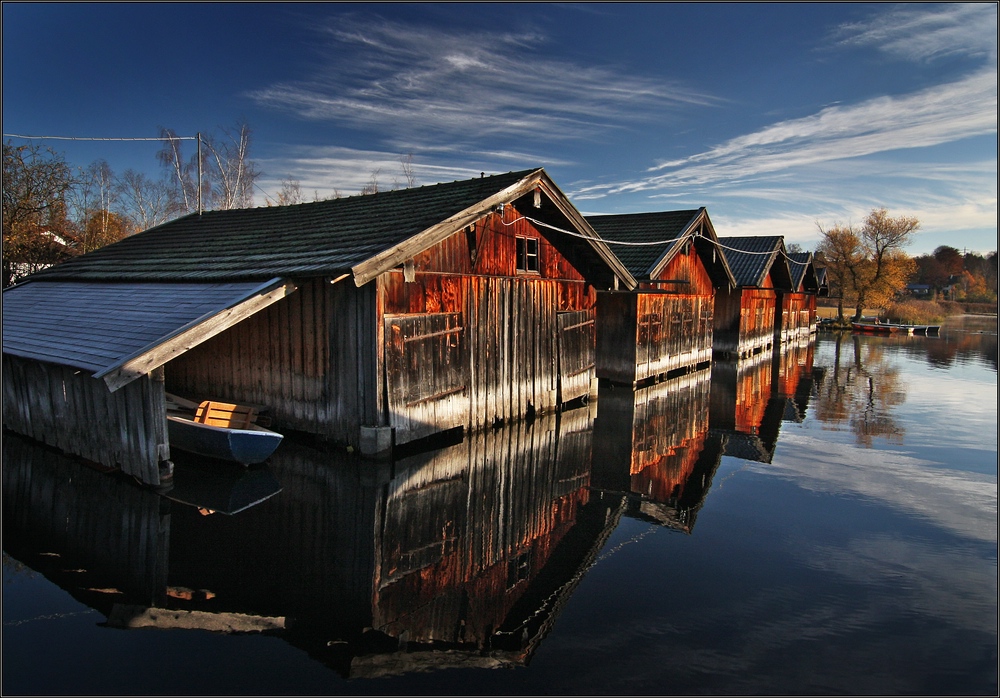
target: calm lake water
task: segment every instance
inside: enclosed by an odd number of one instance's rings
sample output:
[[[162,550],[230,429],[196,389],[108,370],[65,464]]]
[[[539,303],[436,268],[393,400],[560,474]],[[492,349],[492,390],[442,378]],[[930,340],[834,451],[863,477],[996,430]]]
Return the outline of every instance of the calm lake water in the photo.
[[[738,365],[728,364],[638,391],[602,388],[597,404],[480,434],[378,465],[287,439],[268,465],[243,471],[178,460],[172,491],[157,494],[6,433],[3,442],[3,694],[262,695],[301,694],[997,694],[997,324],[994,318],[946,326],[940,337],[882,337],[822,334],[812,343]]]

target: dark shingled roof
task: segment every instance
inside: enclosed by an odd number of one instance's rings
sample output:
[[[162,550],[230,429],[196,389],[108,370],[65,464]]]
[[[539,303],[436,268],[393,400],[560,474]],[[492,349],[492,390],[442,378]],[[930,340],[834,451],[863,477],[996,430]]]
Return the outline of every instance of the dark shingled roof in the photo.
[[[791,277],[785,254],[782,236],[749,236],[747,237],[719,237],[719,244],[735,278],[737,287],[761,287],[769,271],[773,273],[775,288],[786,289],[791,288]]]
[[[609,247],[635,279],[648,279],[659,261],[670,253],[679,239],[703,209],[685,210],[645,213],[586,216],[586,220],[607,243]],[[626,245],[616,244],[612,241],[635,243],[644,243],[664,241],[662,245]]]
[[[295,205],[194,213],[129,237],[121,241],[34,274],[31,279],[60,279],[114,281],[201,281],[335,275],[347,272],[355,265],[378,254],[513,185],[539,169],[533,169],[461,181]]]
[[[792,283],[792,289],[797,291],[800,290],[814,293],[818,291],[819,285],[816,275],[816,271],[813,264],[813,256],[811,252],[803,252],[801,253],[789,253],[788,257]]]

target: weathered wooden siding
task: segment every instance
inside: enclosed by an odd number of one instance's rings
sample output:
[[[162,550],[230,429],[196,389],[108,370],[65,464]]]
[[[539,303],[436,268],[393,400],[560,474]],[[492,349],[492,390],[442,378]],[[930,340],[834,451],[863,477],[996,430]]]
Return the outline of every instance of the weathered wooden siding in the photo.
[[[684,281],[688,283],[664,286],[668,288],[672,288],[679,293],[701,296],[714,296],[714,289],[712,281],[694,244],[689,244],[685,251],[675,255],[656,276],[656,280],[663,281]]]
[[[379,426],[382,394],[377,372],[382,359],[376,324],[376,302],[373,284],[359,289],[347,280],[332,284],[320,279],[301,283],[296,292],[165,365],[167,390],[181,394],[266,405],[276,427],[323,435],[357,447],[361,426]]]
[[[24,359],[3,354],[3,421],[7,428],[43,443],[107,466],[115,467],[147,484],[160,485],[160,463],[170,458],[166,426],[163,372],[159,370],[135,380],[112,393],[105,383],[73,368]]]
[[[643,284],[644,289],[633,293],[605,292],[599,293],[596,377],[625,385],[637,386],[652,380],[663,379],[673,372],[693,368],[711,360],[713,351],[714,291],[711,279],[692,244],[687,253],[679,253],[664,268],[656,279],[688,282],[656,286],[662,291],[650,290],[655,284]]]
[[[557,312],[557,340],[559,403],[564,404],[574,399],[596,395],[596,388],[594,375],[596,334],[595,329],[595,312],[592,308],[588,310]]]
[[[557,409],[559,405],[592,392],[594,375],[594,309],[596,293],[546,239],[510,205],[501,214],[494,213],[421,253],[398,269],[383,273],[377,281],[385,334],[385,392],[389,396],[384,423],[396,429],[396,443],[402,443],[462,424],[474,429]],[[538,239],[538,271],[518,272],[515,267],[516,236]]]
[[[775,334],[775,318],[777,310],[777,296],[769,274],[763,287],[753,288],[720,289],[716,294],[713,339],[713,353],[720,357],[744,358],[773,346]]]
[[[396,443],[405,443],[450,428],[467,424],[469,420],[468,376],[465,346],[462,341],[465,333],[461,313],[432,313],[434,314],[385,315],[385,363],[389,427],[396,429]]]
[[[798,292],[785,292],[780,295],[780,311],[776,315],[775,338],[777,342],[789,342],[801,337],[807,337],[811,332],[815,332],[814,312],[810,308],[815,299],[815,295]]]

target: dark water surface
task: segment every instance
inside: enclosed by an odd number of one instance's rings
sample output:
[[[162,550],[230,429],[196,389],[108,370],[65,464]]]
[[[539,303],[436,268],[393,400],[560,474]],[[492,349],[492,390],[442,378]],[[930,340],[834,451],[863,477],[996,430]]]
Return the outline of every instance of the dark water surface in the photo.
[[[173,489],[162,496],[6,433],[3,442],[3,693],[107,695],[455,694],[997,694],[997,338],[995,319],[946,327],[940,337],[868,337],[822,334],[813,343],[739,364],[728,364],[638,391],[603,387],[596,405],[512,425],[378,465],[288,439],[267,465],[244,472],[178,460]]]

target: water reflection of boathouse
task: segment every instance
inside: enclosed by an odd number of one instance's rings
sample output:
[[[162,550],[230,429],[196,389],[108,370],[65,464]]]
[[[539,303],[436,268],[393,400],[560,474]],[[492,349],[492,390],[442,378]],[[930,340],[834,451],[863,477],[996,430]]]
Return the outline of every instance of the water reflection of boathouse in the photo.
[[[591,416],[585,408],[482,432],[448,447],[376,465],[294,444],[276,453],[269,466],[282,491],[233,516],[207,513],[205,507],[181,505],[117,478],[110,478],[18,436],[4,440],[4,517],[6,549],[121,627],[189,627],[225,632],[272,632],[347,676],[375,676],[443,666],[507,666],[525,663],[617,524],[623,498],[590,490]]]
[[[704,501],[721,458],[722,439],[709,432],[709,401],[713,370],[707,369],[634,390],[620,386],[603,386],[595,423],[593,486],[603,491],[625,494],[629,502],[628,513],[689,533],[693,529],[697,513]]]
[[[724,455],[766,463],[772,461],[782,421],[802,422],[813,391],[813,342],[793,342],[780,347],[778,351],[769,350],[738,361],[718,361],[713,364],[709,422],[711,431],[724,439]]]

